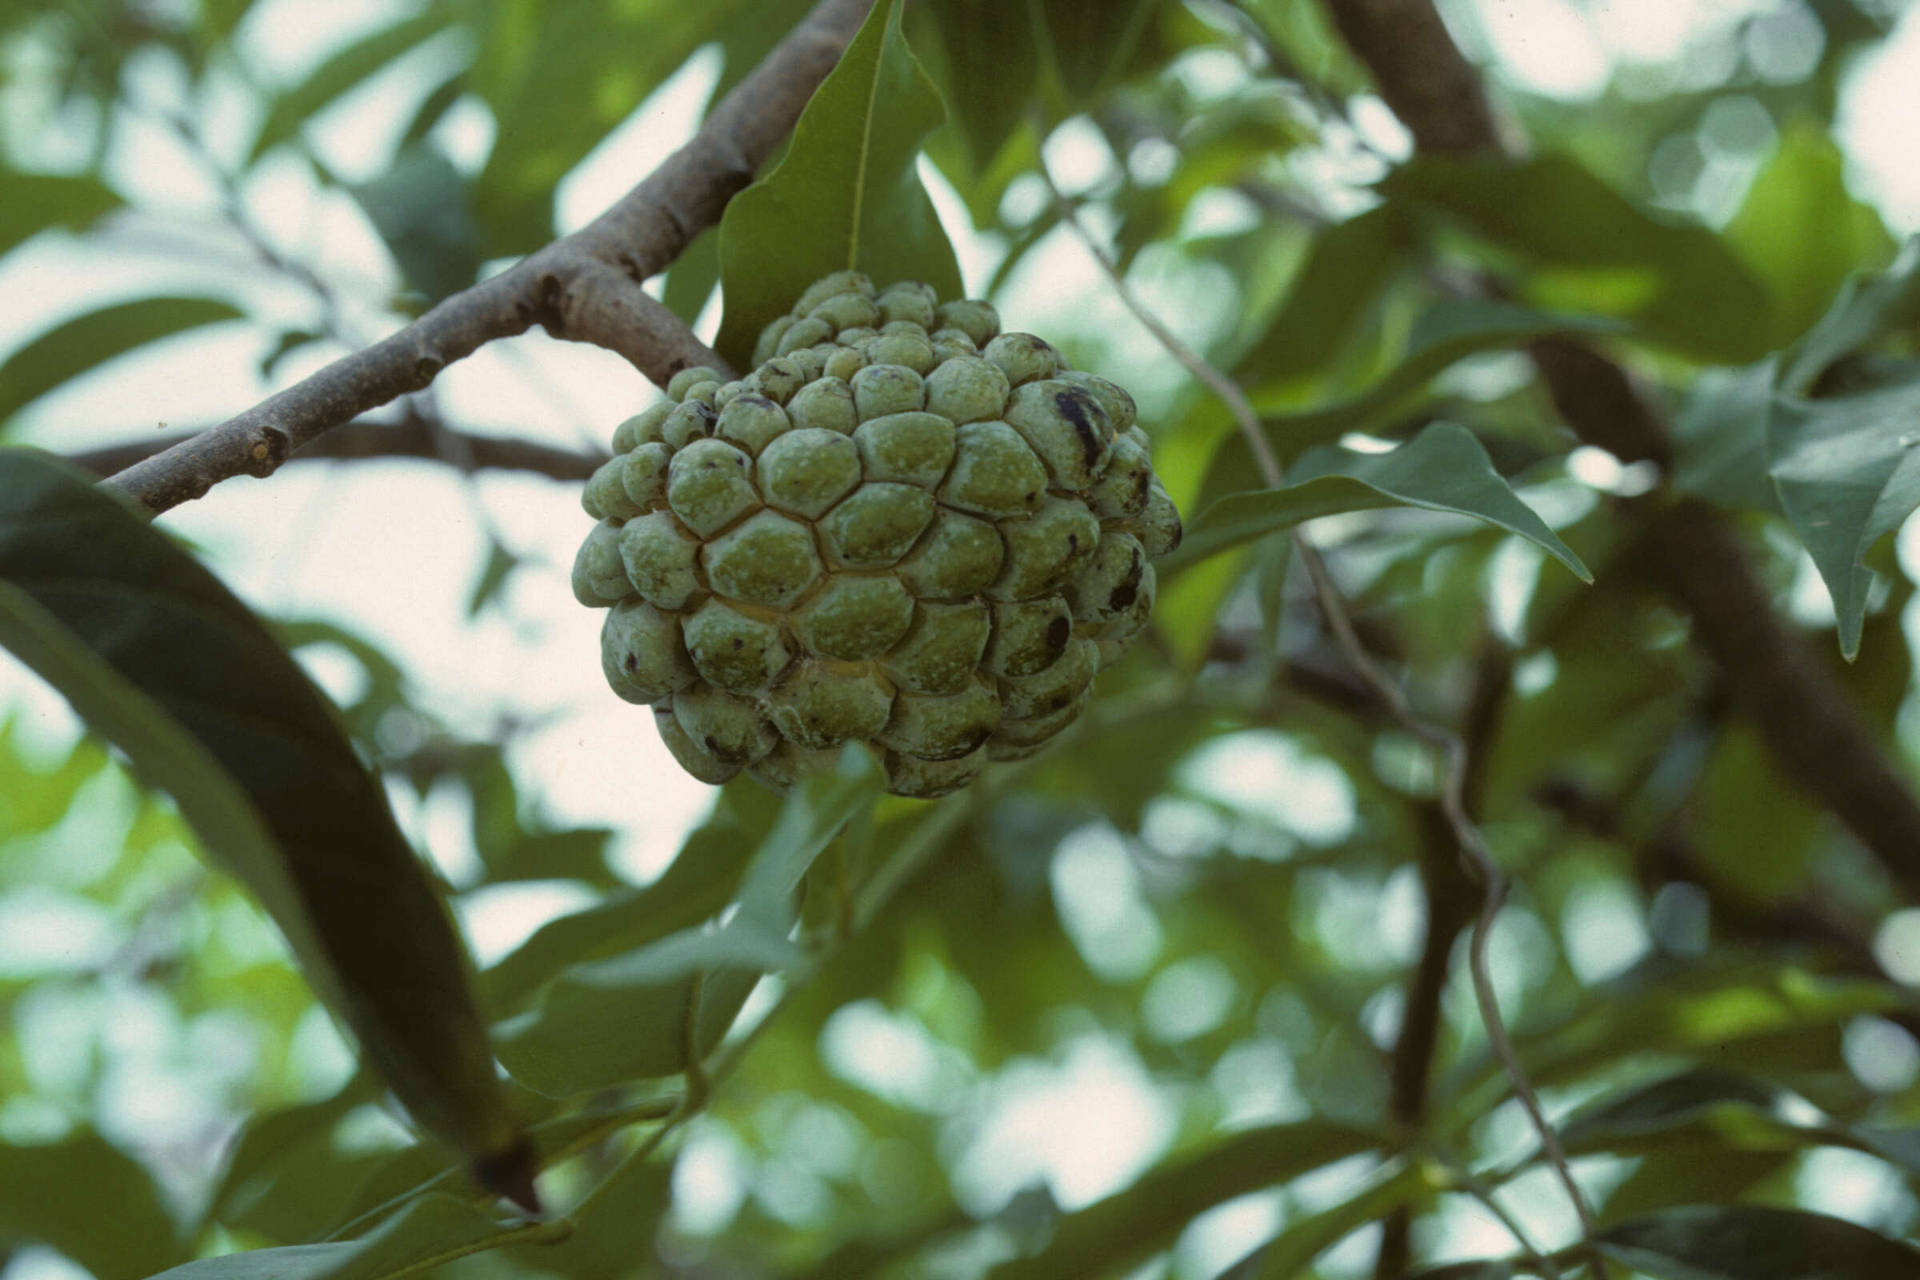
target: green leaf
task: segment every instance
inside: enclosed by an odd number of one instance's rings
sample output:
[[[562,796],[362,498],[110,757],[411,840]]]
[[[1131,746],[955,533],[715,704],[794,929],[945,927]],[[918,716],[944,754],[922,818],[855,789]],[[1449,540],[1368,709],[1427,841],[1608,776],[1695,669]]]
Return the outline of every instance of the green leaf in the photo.
[[[335,1124],[354,1107],[375,1099],[378,1091],[371,1077],[362,1073],[329,1098],[250,1116],[227,1157],[226,1169],[203,1215],[202,1228],[215,1223],[257,1231],[273,1240],[301,1239],[335,1219],[351,1192],[355,1178],[343,1174],[342,1161],[333,1150],[331,1137]]]
[[[467,181],[438,148],[422,141],[403,149],[386,172],[371,182],[348,187],[394,258],[407,284],[428,305],[472,284],[482,261],[479,229],[469,210]]]
[[[1290,1225],[1283,1233],[1223,1275],[1219,1280],[1291,1280],[1304,1274],[1313,1258],[1369,1222],[1377,1221],[1402,1206],[1434,1191],[1423,1169],[1414,1165],[1397,1165],[1376,1176],[1352,1198]]]
[[[1209,1208],[1248,1193],[1284,1183],[1314,1169],[1375,1148],[1381,1142],[1377,1134],[1332,1122],[1315,1120],[1246,1130],[1229,1136],[1206,1149],[1169,1161],[1145,1174],[1128,1189],[1061,1218],[1050,1243],[1037,1255],[1005,1263],[991,1273],[991,1280],[1054,1280],[1058,1277],[1088,1277],[1118,1272],[1171,1241],[1192,1219]]]
[[[1822,374],[1838,360],[1866,347],[1889,333],[1920,326],[1920,236],[1907,241],[1896,262],[1883,273],[1855,276],[1844,285],[1823,317],[1782,356],[1779,384],[1782,391],[1798,395],[1809,394]]]
[[[879,286],[905,279],[927,281],[945,298],[962,293],[957,261],[915,167],[922,140],[945,119],[940,97],[901,35],[898,0],[882,0],[803,112],[784,158],[770,174],[732,199],[721,224],[720,254],[725,314],[716,348],[738,368],[748,368],[760,329],[787,310],[811,282],[836,270],[865,271]]]
[[[39,231],[58,226],[78,231],[123,202],[117,194],[94,176],[69,176],[23,172],[0,163],[0,184],[8,195],[0,204],[0,255]]]
[[[1801,335],[1826,309],[1848,276],[1863,267],[1883,264],[1895,248],[1877,212],[1850,195],[1843,173],[1844,159],[1837,144],[1823,131],[1805,125],[1788,129],[1750,187],[1744,202],[1724,231],[1728,242],[1754,275],[1769,285],[1774,301],[1771,345],[1782,345]]]
[[[1235,365],[1234,377],[1256,395],[1326,371],[1348,344],[1366,314],[1409,263],[1405,231],[1394,205],[1380,206],[1319,232],[1269,329]]]
[[[414,48],[450,26],[455,15],[452,7],[436,3],[420,14],[378,30],[342,48],[317,65],[303,81],[274,97],[248,158],[249,166],[272,147],[295,138],[311,118]]]
[[[76,471],[36,451],[4,450],[0,452],[0,640],[65,696],[90,726],[125,751],[144,780],[170,792],[214,859],[255,893],[287,937],[309,981],[358,1035],[361,1047],[420,1123],[477,1161],[493,1160],[515,1147],[517,1130],[502,1101],[484,1029],[468,988],[469,963],[431,877],[402,838],[379,785],[341,733],[335,711],[268,630],[203,566]]]
[[[1481,443],[1465,427],[1445,422],[1432,424],[1412,440],[1387,453],[1369,454],[1332,446],[1308,454],[1294,467],[1295,482],[1283,488],[1230,494],[1206,509],[1189,529],[1180,547],[1158,563],[1167,575],[1229,548],[1325,515],[1403,505],[1470,516],[1512,531],[1542,547],[1586,582],[1592,577],[1581,561],[1517,495],[1492,466]]]
[[[1778,511],[1778,500],[1767,472],[1768,423],[1775,393],[1777,361],[1770,358],[1738,369],[1704,369],[1687,390],[1685,405],[1673,421],[1677,455],[1674,482],[1677,488],[1735,510]]]
[[[1775,402],[1769,421],[1770,472],[1787,518],[1814,561],[1833,598],[1842,653],[1850,659],[1857,654],[1872,576],[1862,561],[1875,542],[1898,527],[1920,502],[1920,373],[1914,373],[1898,384],[1854,395],[1813,401],[1783,396]]]
[[[684,930],[625,954],[574,966],[546,988],[532,1008],[496,1028],[500,1057],[517,1080],[548,1097],[565,1097],[594,1088],[677,1073],[686,1067],[687,1018],[699,1017],[696,1051],[704,1056],[720,1040],[741,1000],[762,973],[793,967],[807,958],[787,937],[793,922],[792,895],[801,878],[833,837],[884,790],[884,774],[865,752],[847,754],[839,770],[810,778],[790,792],[777,821],[748,868],[737,914],[718,928]],[[697,1016],[691,1012],[696,998],[704,1003]]]
[[[196,1261],[163,1272],[152,1280],[385,1280],[424,1273],[442,1263],[515,1242],[562,1236],[564,1223],[539,1222],[503,1223],[462,1201],[437,1195],[422,1197],[372,1233],[355,1240],[256,1250]]]
[[[225,301],[192,297],[152,297],[112,305],[80,315],[45,332],[0,362],[0,423],[27,404],[85,372],[144,345],[196,327],[242,318],[244,313]]]
[[[1680,1207],[1649,1214],[1603,1229],[1595,1239],[1607,1258],[1662,1280],[1875,1280],[1920,1274],[1920,1251],[1844,1220],[1797,1210],[1744,1205]]]
[[[558,1242],[532,1242],[513,1245],[506,1255],[530,1274],[590,1278],[632,1275],[634,1259],[654,1256],[654,1240],[671,1201],[673,1160],[641,1160],[629,1158],[611,1173],[572,1211],[572,1233]]]
[[[1570,333],[1602,334],[1620,332],[1620,322],[1601,317],[1560,314],[1481,300],[1450,300],[1435,305],[1415,320],[1402,361],[1369,389],[1346,400],[1311,411],[1263,415],[1262,426],[1280,458],[1293,459],[1311,446],[1332,443],[1348,433],[1369,431],[1403,408],[1440,373],[1468,356],[1525,343],[1537,337]],[[1236,432],[1224,439],[1209,465],[1202,492],[1206,501],[1248,486],[1248,479],[1258,474],[1245,443]]]
[[[12,1243],[40,1243],[52,1247],[93,1273],[97,1280],[134,1280],[190,1257],[148,1171],[96,1134],[82,1131],[52,1144],[29,1146],[0,1145],[0,1254]],[[111,1222],[103,1221],[102,1210],[111,1207]]]
[[[1154,0],[1035,0],[1040,14],[1040,26],[1052,64],[1070,100],[1083,101],[1092,98],[1111,83],[1123,69],[1160,5]]]
[[[691,835],[679,854],[654,884],[613,894],[586,910],[549,921],[482,976],[481,989],[487,1006],[498,1014],[518,1011],[542,986],[570,966],[646,945],[709,919],[728,903],[751,854],[767,836],[780,810],[780,801],[757,784],[744,781],[725,788],[711,818]]]
[[[1639,335],[1702,359],[1732,363],[1756,358],[1771,347],[1771,301],[1767,292],[1719,237],[1704,227],[1660,220],[1641,211],[1568,156],[1546,155],[1523,161],[1430,156],[1405,163],[1380,184],[1387,196],[1429,209],[1520,258],[1534,270],[1530,282],[1534,299],[1548,306],[1613,314],[1629,319]]]
[[[944,0],[936,4],[916,6],[911,13],[924,17],[937,33],[936,58],[956,130],[965,143],[967,162],[975,176],[983,174],[1032,108],[1039,75],[1032,0]]]
[[[511,551],[496,539],[490,537],[488,559],[468,596],[466,610],[469,619],[476,618],[484,609],[498,598],[513,570],[519,566],[520,561]]]

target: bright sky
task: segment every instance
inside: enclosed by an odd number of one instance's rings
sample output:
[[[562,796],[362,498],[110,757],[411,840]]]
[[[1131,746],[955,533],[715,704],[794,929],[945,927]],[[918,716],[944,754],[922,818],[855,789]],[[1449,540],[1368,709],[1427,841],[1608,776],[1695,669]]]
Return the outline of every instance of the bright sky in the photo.
[[[236,480],[165,517],[168,527],[196,541],[235,590],[266,611],[324,613],[374,637],[419,676],[424,700],[475,734],[506,713],[543,722],[513,747],[517,767],[556,821],[616,826],[619,866],[640,880],[657,873],[712,795],[670,762],[647,716],[610,696],[597,666],[598,615],[573,601],[565,572],[587,524],[573,488],[515,475],[483,477],[469,487],[428,466],[354,466],[351,483],[327,467],[292,466],[269,481]],[[1125,1048],[1088,1031],[994,1080],[970,1080],[911,1019],[859,1005],[836,1016],[822,1049],[835,1069],[887,1095],[966,1097],[957,1179],[968,1206],[988,1211],[1036,1177],[1070,1207],[1107,1193],[1159,1155],[1173,1134],[1173,1105]],[[226,292],[291,325],[312,319],[314,303],[298,289],[250,267],[231,243],[207,234],[215,187],[159,130],[127,120],[110,171],[130,194],[180,210],[186,221],[143,228],[144,247],[111,254],[53,233],[0,266],[0,351],[10,350],[64,315],[159,289]],[[1803,0],[1456,0],[1446,6],[1462,39],[1496,56],[1503,74],[1529,89],[1576,101],[1597,93],[1615,66],[1666,69],[1676,83],[1713,73],[1680,57],[1697,32],[1761,12],[1753,54],[1790,78],[1818,53]],[[14,437],[68,451],[154,427],[211,424],[269,392],[255,367],[271,338],[232,326],[138,355],[30,407]],[[616,356],[534,335],[492,347],[443,374],[434,391],[450,417],[471,428],[574,444],[597,440],[657,394]],[[1911,132],[1920,115],[1920,8],[1909,7],[1892,40],[1852,71],[1839,126],[1853,180],[1898,232],[1920,229],[1920,173]],[[1277,734],[1216,742],[1196,779],[1308,845],[1337,840],[1353,818],[1346,781]],[[299,163],[270,163],[247,184],[247,206],[280,245],[352,289],[377,296],[394,271],[353,205],[319,195]],[[1110,834],[1094,828],[1071,839],[1054,868],[1070,934],[1099,971],[1144,972],[1155,962],[1159,936]],[[582,224],[690,135],[717,75],[717,60],[703,55],[661,88],[559,185],[555,205],[562,230]],[[1168,370],[1165,354],[1123,312],[1082,252],[1057,242],[1015,274],[1001,308],[1017,327],[1046,330],[1050,320],[1112,332],[1115,364]],[[245,45],[276,80],[291,81],[342,41],[393,12],[384,0],[271,0],[246,25]],[[418,93],[420,73],[456,51],[433,46],[314,125],[311,145],[348,175],[373,174],[391,141],[377,124]],[[747,1166],[720,1127],[696,1136],[678,1183],[682,1215],[719,1230],[746,1196]],[[542,920],[579,902],[578,889],[527,886],[465,901],[462,915],[483,961],[505,952]],[[1174,1275],[1209,1276],[1270,1231],[1281,1206],[1259,1197],[1211,1215],[1180,1244]],[[1201,966],[1164,973],[1142,1017],[1168,1039],[1195,1033],[1222,998],[1222,974]],[[216,1082],[175,1066],[118,1081],[127,1141]],[[467,624],[462,603],[485,558],[478,506],[533,568],[515,575],[504,609]],[[77,731],[62,702],[0,654],[0,706],[13,705],[38,741],[61,746]],[[1573,957],[1584,973],[1605,974],[1638,953],[1646,936],[1631,903],[1594,902],[1591,953]],[[461,803],[444,796],[403,816],[451,874],[472,861]],[[1094,131],[1069,124],[1048,145],[1048,160],[1069,188],[1094,183],[1114,161]],[[0,901],[0,968],[48,936],[8,922],[65,920],[66,900],[24,897]],[[985,281],[1002,249],[971,231],[952,193],[929,175],[971,286]],[[1227,299],[1211,311],[1180,304],[1150,275],[1141,286],[1188,337],[1203,337],[1230,318],[1232,286],[1179,293]],[[458,160],[477,167],[492,137],[487,112],[470,102],[452,113],[439,136]],[[212,132],[238,150],[249,136],[252,107],[238,92],[216,95]],[[171,68],[157,62],[132,69],[138,91],[165,102],[179,89]],[[1173,843],[1194,837],[1195,817],[1174,805],[1150,815],[1149,827]],[[31,1250],[0,1278],[42,1280],[73,1274]],[[1498,1247],[1499,1228],[1462,1216],[1453,1241]],[[111,945],[91,918],[62,928],[82,948]],[[272,385],[285,385],[328,357],[289,360]],[[182,263],[181,245],[198,241],[215,251],[198,266]],[[1298,1104],[1289,1086],[1261,1103],[1273,1116]],[[314,667],[324,684],[348,678],[342,664],[322,658]],[[14,146],[57,154],[58,130]],[[391,321],[370,312],[353,319],[370,336]],[[1906,922],[1899,946],[1919,952],[1920,925]],[[1286,789],[1290,806],[1274,814],[1264,798]],[[1230,201],[1199,218],[1244,217]],[[1202,64],[1193,76],[1234,75]]]

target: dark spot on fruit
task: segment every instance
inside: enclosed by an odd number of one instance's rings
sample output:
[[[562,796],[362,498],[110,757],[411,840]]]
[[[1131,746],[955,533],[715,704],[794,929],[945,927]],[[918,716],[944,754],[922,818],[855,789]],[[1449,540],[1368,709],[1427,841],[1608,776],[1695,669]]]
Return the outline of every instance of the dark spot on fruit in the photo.
[[[1071,620],[1064,616],[1055,619],[1048,627],[1046,638],[1049,648],[1057,651],[1063,650],[1071,636]]]
[[[1108,603],[1108,608],[1115,612],[1123,611],[1133,603],[1138,593],[1137,578],[1123,583],[1111,592]]]
[[[1085,393],[1077,388],[1055,394],[1055,407],[1060,416],[1072,426],[1079,440],[1086,463],[1090,468],[1098,462],[1102,442],[1101,434],[1097,426],[1089,417],[1086,410],[1092,403]]]
[[[1076,533],[1069,533],[1067,541],[1069,552],[1077,552],[1079,548],[1079,541]]]
[[[735,636],[731,640],[731,648],[736,651],[741,650],[744,646],[743,638]]]
[[[703,744],[708,753],[717,756],[721,755],[721,749],[715,738],[711,735],[706,735],[703,739]]]
[[[624,669],[629,672],[637,670],[638,663],[635,655],[630,654],[626,656],[624,663]]]

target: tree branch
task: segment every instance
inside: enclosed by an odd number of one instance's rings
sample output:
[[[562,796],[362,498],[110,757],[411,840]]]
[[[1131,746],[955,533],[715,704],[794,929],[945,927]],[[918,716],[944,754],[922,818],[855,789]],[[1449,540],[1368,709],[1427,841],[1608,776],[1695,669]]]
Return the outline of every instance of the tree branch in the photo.
[[[1646,529],[1647,561],[1692,620],[1698,642],[1724,672],[1728,686],[1790,774],[1839,818],[1909,892],[1920,897],[1920,803],[1856,710],[1803,642],[1778,618],[1736,539],[1716,513],[1694,499],[1674,503]],[[1327,6],[1347,43],[1374,74],[1380,93],[1425,149],[1443,152],[1506,152],[1478,74],[1454,46],[1430,0],[1332,0]],[[1561,415],[1577,435],[1627,461],[1650,460],[1664,465],[1671,456],[1671,434],[1663,417],[1622,367],[1582,344],[1556,339],[1535,344],[1531,355]]]
[[[287,460],[293,462],[329,460],[338,461],[389,458],[430,460],[469,474],[486,470],[524,471],[563,481],[584,481],[608,455],[559,448],[530,440],[448,431],[417,413],[393,422],[352,421],[333,429]],[[67,461],[96,475],[109,477],[196,438],[199,433],[176,433],[165,436],[127,442],[67,456]],[[446,448],[449,439],[458,447]]]
[[[343,358],[224,423],[137,464],[107,481],[156,514],[204,494],[213,484],[237,475],[269,476],[297,450],[360,414],[427,386],[442,369],[488,342],[542,326],[557,337],[595,343],[625,356],[658,385],[690,365],[726,366],[662,304],[642,291],[641,283],[671,263],[695,234],[716,222],[730,197],[745,186],[791,130],[806,102],[834,65],[870,8],[871,0],[823,0],[709,116],[690,141],[592,223],[534,253],[500,274],[444,300],[411,324],[370,347]]]

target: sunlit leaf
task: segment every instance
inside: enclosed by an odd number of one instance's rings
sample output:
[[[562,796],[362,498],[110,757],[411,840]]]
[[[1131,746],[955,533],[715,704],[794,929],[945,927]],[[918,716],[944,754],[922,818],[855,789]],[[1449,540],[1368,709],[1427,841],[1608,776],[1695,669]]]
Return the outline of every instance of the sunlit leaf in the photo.
[[[1849,659],[1857,653],[1872,577],[1862,561],[1877,540],[1896,529],[1920,502],[1920,371],[1890,386],[1849,396],[1812,400],[1783,397],[1775,403],[1769,421],[1770,472],[1785,512],[1833,596],[1841,649]]]
[[[515,1143],[515,1126],[500,1096],[485,1033],[468,991],[468,960],[430,877],[400,834],[382,791],[341,733],[332,708],[266,628],[210,573],[139,517],[65,466],[35,451],[0,450],[0,640],[59,690],[94,729],[123,749],[144,779],[171,793],[215,860],[258,896],[300,957],[306,978],[356,1032],[364,1051],[422,1124],[480,1163],[502,1157]]]
[[[0,362],[0,423],[30,402],[83,373],[142,346],[197,327],[241,318],[244,314],[230,303],[214,299],[189,297],[151,297],[111,305],[70,319],[43,333]]]
[[[1436,423],[1402,446],[1385,453],[1362,453],[1349,449],[1327,448],[1308,454],[1292,469],[1292,483],[1283,488],[1230,494],[1204,510],[1192,524],[1179,548],[1161,562],[1166,574],[1246,542],[1324,515],[1402,505],[1471,516],[1505,528],[1541,546],[1585,581],[1592,577],[1580,560],[1493,469],[1484,449],[1472,433],[1454,423]]]
[[[789,309],[809,283],[836,270],[859,269],[883,286],[897,280],[922,280],[948,299],[962,294],[957,261],[915,167],[921,142],[945,117],[936,89],[907,46],[900,30],[899,0],[883,0],[801,115],[784,158],[772,172],[729,202],[721,227],[720,256],[725,312],[716,348],[737,367],[748,368],[760,329]]]
[[[1777,345],[1798,337],[1822,314],[1850,273],[1884,264],[1895,248],[1876,210],[1852,197],[1843,175],[1844,156],[1826,131],[1803,126],[1788,129],[1750,186],[1746,198],[1724,232],[1729,244],[1774,296],[1771,335]]]

